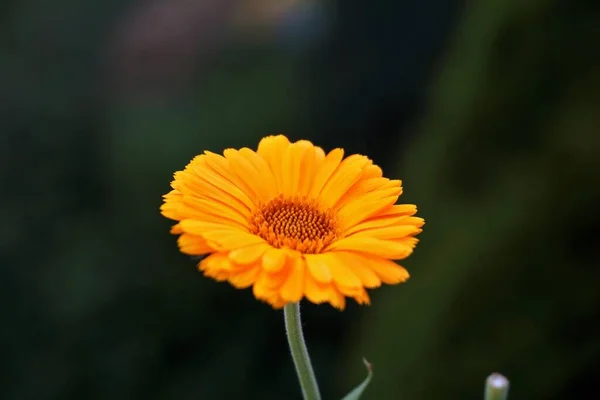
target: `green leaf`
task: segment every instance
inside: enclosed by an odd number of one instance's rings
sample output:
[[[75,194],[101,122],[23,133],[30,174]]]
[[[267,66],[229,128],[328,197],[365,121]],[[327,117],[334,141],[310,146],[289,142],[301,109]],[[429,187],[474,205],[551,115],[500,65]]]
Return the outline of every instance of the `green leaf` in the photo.
[[[345,396],[342,400],[358,400],[370,382],[373,375],[372,370],[372,366],[366,359],[362,359],[368,371],[368,375],[364,381],[358,386]]]

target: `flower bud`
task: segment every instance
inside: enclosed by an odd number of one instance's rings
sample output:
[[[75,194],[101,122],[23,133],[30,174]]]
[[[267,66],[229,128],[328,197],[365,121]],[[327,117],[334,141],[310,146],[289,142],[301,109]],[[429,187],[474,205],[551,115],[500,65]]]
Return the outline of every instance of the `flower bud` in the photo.
[[[498,373],[493,373],[487,378],[485,388],[485,400],[506,400],[508,395],[509,383],[508,379],[502,375]]]

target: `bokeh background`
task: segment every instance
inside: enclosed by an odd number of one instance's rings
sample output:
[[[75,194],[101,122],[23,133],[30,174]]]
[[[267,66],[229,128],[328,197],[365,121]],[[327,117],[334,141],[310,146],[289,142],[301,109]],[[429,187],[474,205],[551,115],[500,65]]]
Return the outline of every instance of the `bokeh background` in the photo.
[[[403,263],[413,275],[407,284],[374,290],[372,307],[349,306],[342,314],[328,306],[303,305],[305,333],[325,399],[339,398],[364,378],[363,355],[374,364],[375,377],[364,399],[480,399],[486,375],[497,370],[511,378],[513,399],[571,399],[596,390],[600,372],[600,218],[600,1],[521,0],[371,0],[4,0],[0,7],[0,221],[0,297],[3,306],[0,327],[0,399],[300,399],[285,339],[281,314],[254,300],[250,290],[241,291],[202,277],[193,260],[179,253],[168,221],[157,211],[174,173],[205,148],[219,153],[225,147],[256,146],[260,137],[281,131],[293,139],[308,138],[328,150],[335,147],[370,155],[388,176],[404,179],[403,202],[416,203],[427,224],[415,254]]]

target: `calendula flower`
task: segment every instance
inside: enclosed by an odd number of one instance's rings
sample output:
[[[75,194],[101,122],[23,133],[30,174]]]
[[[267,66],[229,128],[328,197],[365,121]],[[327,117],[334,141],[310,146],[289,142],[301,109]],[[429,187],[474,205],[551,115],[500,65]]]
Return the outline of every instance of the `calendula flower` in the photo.
[[[165,195],[161,211],[163,215],[178,222],[170,232],[179,235],[178,244],[183,253],[196,256],[206,256],[198,265],[205,275],[220,281],[227,281],[238,289],[252,286],[255,297],[279,308],[290,302],[299,302],[303,297],[314,303],[328,302],[336,308],[344,309],[346,297],[353,298],[361,305],[371,302],[365,289],[404,282],[410,277],[407,271],[392,260],[404,259],[411,254],[418,240],[414,236],[422,231],[423,219],[415,216],[417,206],[409,204],[395,204],[402,192],[401,181],[384,178],[381,169],[365,156],[353,155],[344,158],[344,150],[337,148],[326,154],[322,149],[303,139],[292,144],[284,135],[266,137],[260,141],[257,151],[247,148],[225,150],[223,156],[207,151],[196,157],[181,171],[175,173],[171,192]]]

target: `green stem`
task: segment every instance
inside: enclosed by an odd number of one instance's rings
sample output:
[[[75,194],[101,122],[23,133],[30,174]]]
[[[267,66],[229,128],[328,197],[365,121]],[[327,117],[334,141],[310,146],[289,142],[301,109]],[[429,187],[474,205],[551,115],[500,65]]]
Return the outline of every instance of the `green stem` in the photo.
[[[321,399],[316,378],[311,365],[310,358],[304,340],[301,323],[300,312],[300,307],[299,303],[289,303],[284,306],[284,316],[286,332],[289,345],[302,391],[304,400],[319,400]]]

